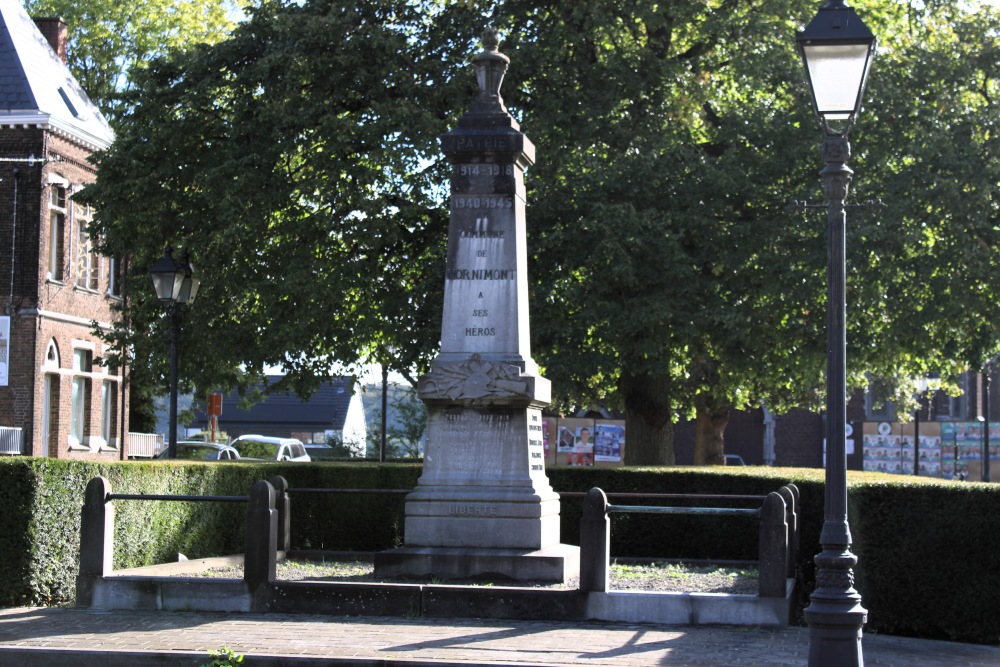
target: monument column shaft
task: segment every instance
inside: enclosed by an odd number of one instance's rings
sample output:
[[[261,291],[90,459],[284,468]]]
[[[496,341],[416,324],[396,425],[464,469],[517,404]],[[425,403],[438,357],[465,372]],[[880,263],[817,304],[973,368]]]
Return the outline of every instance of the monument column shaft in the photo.
[[[530,364],[530,333],[528,319],[527,261],[523,165],[511,162],[484,162],[481,155],[454,155],[449,234],[440,360],[465,359],[474,353],[499,361],[516,363],[523,369]]]
[[[404,547],[376,558],[376,569],[386,573],[435,574],[446,577],[498,574],[512,578],[564,581],[579,570],[579,548],[560,544],[560,502],[545,474],[543,407],[549,403],[551,390],[530,355],[524,172],[534,161],[534,147],[504,107],[498,90],[509,60],[498,52],[495,32],[488,29],[483,38],[484,50],[473,59],[481,89],[469,112],[463,115],[455,129],[441,137],[442,151],[452,164],[450,217],[440,352],[418,384],[418,395],[429,407],[423,471],[416,488],[407,496]]]

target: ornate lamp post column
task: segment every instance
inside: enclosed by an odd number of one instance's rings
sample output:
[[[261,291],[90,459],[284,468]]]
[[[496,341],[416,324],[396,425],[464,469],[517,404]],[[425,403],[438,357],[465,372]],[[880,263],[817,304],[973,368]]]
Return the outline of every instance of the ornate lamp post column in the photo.
[[[829,0],[796,40],[806,71],[815,111],[825,135],[823,157],[826,164],[820,174],[828,202],[827,403],[827,454],[823,527],[820,538],[822,550],[816,557],[816,588],[804,613],[810,628],[810,647],[808,663],[811,667],[849,667],[863,665],[861,638],[867,612],[861,605],[861,596],[854,588],[853,568],[858,558],[849,550],[852,542],[847,516],[846,443],[846,309],[845,289],[846,257],[846,199],[853,172],[847,167],[850,151],[847,135],[859,112],[865,83],[875,49],[875,37],[844,0]]]
[[[167,308],[171,322],[170,331],[170,387],[168,441],[168,457],[175,460],[177,453],[177,423],[178,367],[178,348],[180,328],[180,319],[179,304],[193,303],[200,285],[200,280],[194,276],[193,269],[185,254],[179,264],[172,258],[172,249],[168,246],[163,257],[156,261],[148,271],[159,299]]]

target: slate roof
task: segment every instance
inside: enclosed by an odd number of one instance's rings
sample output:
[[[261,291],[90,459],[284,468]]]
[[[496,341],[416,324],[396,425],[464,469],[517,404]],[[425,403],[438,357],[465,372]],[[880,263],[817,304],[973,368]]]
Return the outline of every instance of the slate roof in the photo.
[[[98,108],[94,105],[23,8],[19,0],[0,0],[0,126],[18,126],[41,127],[76,141],[91,149],[105,149],[114,139],[113,132]]]
[[[343,430],[352,396],[354,377],[335,377],[326,382],[305,402],[294,394],[272,394],[248,410],[239,409],[240,397],[236,394],[224,395],[222,414],[219,418],[220,430],[239,429],[241,433],[259,433],[267,435],[271,427],[299,431]],[[207,426],[207,420],[202,410],[198,410],[192,426],[199,427]],[[268,384],[276,383],[282,376],[267,376]]]

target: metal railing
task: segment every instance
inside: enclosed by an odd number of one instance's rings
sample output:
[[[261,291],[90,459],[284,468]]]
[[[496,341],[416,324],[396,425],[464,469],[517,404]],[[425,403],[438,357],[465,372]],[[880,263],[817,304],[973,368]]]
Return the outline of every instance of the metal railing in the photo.
[[[654,506],[644,505],[610,505],[607,494],[595,487],[585,495],[583,513],[581,520],[580,587],[583,591],[606,592],[609,588],[611,526],[608,515],[612,513],[629,513],[718,516],[751,516],[759,518],[759,597],[784,598],[787,592],[787,580],[794,577],[798,551],[798,519],[799,491],[794,485],[789,484],[765,496],[730,496],[699,494],[660,494],[678,499],[755,500],[760,504],[756,508]],[[642,497],[647,494],[635,494]]]

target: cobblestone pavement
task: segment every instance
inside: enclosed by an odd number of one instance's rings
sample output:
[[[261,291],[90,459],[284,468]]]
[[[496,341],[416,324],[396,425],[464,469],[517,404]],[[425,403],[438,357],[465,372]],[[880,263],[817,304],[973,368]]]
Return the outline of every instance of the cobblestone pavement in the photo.
[[[683,627],[593,622],[574,624],[565,622],[335,617],[308,615],[281,615],[130,611],[103,612],[56,608],[0,608],[0,666],[47,664],[98,665],[129,664],[123,660],[131,652],[140,664],[198,665],[207,661],[207,651],[226,646],[247,656],[247,665],[446,664],[501,665],[669,666],[704,667],[721,665],[760,666],[805,665],[808,651],[808,628],[774,629],[727,627]],[[862,643],[866,665],[905,667],[1000,666],[1000,648],[866,634]],[[162,660],[150,660],[150,654],[166,657]]]

